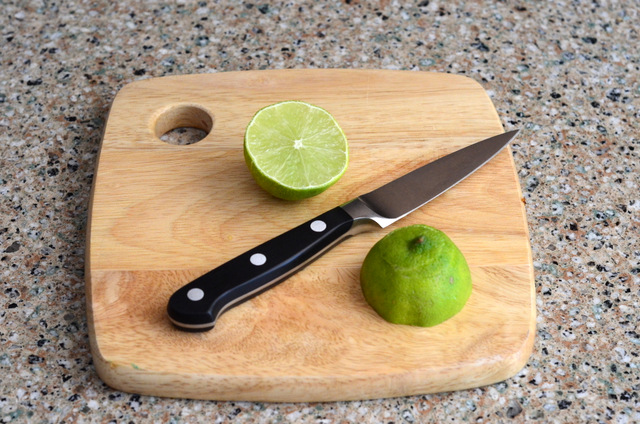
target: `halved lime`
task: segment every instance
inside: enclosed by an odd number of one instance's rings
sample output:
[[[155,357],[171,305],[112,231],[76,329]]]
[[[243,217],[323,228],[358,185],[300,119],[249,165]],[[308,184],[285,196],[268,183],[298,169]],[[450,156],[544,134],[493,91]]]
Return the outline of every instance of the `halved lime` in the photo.
[[[299,200],[316,195],[324,191],[339,180],[346,170],[348,163],[348,145],[346,137],[335,119],[325,109],[300,101],[285,101],[268,106],[258,111],[248,125],[245,133],[244,144],[244,157],[253,177],[260,186],[274,196],[288,200]]]
[[[430,327],[438,324],[452,317],[462,310],[471,294],[472,286],[470,270],[466,260],[461,251],[447,235],[441,231],[425,225],[412,225],[394,230],[376,243],[366,256],[361,269],[361,286],[365,299],[380,316],[391,323]]]

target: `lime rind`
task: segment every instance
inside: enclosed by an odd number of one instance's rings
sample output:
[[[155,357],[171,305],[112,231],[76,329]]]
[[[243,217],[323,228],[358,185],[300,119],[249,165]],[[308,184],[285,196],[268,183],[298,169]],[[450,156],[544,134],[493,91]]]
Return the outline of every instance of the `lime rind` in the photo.
[[[248,125],[245,133],[244,146],[245,160],[254,178],[259,185],[274,196],[289,200],[298,200],[319,194],[337,182],[347,169],[349,156],[347,139],[337,122],[330,113],[320,107],[299,101],[285,101],[268,106],[258,111]]]

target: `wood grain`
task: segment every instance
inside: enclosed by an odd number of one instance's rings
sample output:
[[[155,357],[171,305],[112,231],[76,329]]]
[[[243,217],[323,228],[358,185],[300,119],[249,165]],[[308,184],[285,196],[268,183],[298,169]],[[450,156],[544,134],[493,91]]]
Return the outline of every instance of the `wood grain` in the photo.
[[[121,390],[152,395],[222,400],[321,401],[390,397],[476,387],[507,379],[523,367],[531,353],[535,331],[534,285],[528,234],[517,176],[510,151],[506,150],[467,180],[391,227],[350,238],[299,273],[273,289],[225,313],[210,333],[186,333],[172,327],[166,315],[167,298],[178,288],[212,268],[302,222],[425,163],[467,145],[503,131],[495,109],[481,86],[469,78],[445,74],[364,70],[285,70],[220,73],[144,80],[126,86],[115,97],[106,126],[94,184],[88,235],[86,281],[91,346],[97,371],[106,384]],[[360,265],[370,247],[390,230],[415,223],[429,224],[446,232],[463,251],[472,269],[473,293],[461,314],[431,329],[388,324],[377,315],[364,301],[359,284]],[[340,182],[321,195],[299,202],[286,202],[269,196],[256,185],[243,162],[242,145],[244,128],[256,110],[274,102],[290,99],[307,101],[331,111],[350,141],[350,166]],[[160,141],[162,133],[180,126],[191,126],[211,132],[200,142],[185,147]]]

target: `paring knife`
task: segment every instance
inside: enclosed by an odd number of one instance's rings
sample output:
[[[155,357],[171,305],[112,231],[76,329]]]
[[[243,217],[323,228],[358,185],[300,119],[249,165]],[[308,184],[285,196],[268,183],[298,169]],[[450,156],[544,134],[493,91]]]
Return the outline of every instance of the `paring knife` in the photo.
[[[276,285],[349,236],[375,228],[385,228],[443,193],[473,173],[494,157],[518,134],[519,129],[492,137],[468,146],[414,170],[372,191],[324,213],[246,252],[214,269],[181,288],[172,295],[168,304],[168,313],[171,321],[179,328],[188,331],[205,331],[213,328],[218,317],[225,311]]]

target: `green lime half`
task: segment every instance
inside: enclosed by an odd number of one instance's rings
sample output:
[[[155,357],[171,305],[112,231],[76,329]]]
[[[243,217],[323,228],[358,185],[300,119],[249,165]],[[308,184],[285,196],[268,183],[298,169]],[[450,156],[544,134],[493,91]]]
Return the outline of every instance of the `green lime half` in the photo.
[[[285,101],[268,106],[258,111],[247,126],[244,141],[244,152],[245,160],[253,177],[260,186],[274,196],[288,200],[299,200],[319,194],[338,181],[346,170],[348,163],[348,145],[346,137],[336,121],[327,111],[319,107],[301,101]]]
[[[469,267],[461,251],[445,233],[434,228],[424,225],[413,225],[394,230],[375,244],[366,256],[361,271],[361,285],[365,299],[380,316],[391,323],[428,327],[436,325],[452,317],[462,310],[471,293],[472,285]]]

